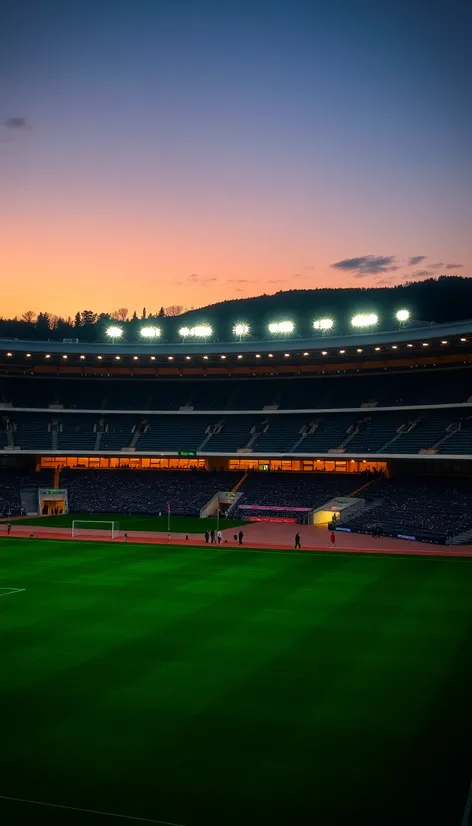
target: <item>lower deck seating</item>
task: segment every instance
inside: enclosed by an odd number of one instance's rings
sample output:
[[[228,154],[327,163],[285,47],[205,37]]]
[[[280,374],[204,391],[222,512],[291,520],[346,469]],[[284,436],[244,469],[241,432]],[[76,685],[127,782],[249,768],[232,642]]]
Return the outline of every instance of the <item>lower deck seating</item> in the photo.
[[[198,515],[201,509],[216,492],[231,490],[243,476],[240,472],[208,471],[195,470],[189,471],[87,470],[78,471],[66,470],[61,477],[61,485],[68,488],[70,512],[80,513],[137,513],[157,515],[167,513],[168,503],[174,515]]]
[[[398,534],[433,539],[443,541],[462,532],[472,528],[472,480],[453,477],[425,477],[383,479],[371,486],[366,493],[366,498],[377,501],[375,507],[345,523],[345,527],[368,533],[376,531],[394,535]]]
[[[278,511],[272,511],[271,508],[287,508],[287,513],[290,508],[300,507],[313,509],[322,505],[335,496],[346,496],[358,489],[361,482],[358,474],[324,473],[312,473],[254,472],[249,475],[242,488],[242,496],[237,505],[236,514],[240,517],[248,516],[251,512],[245,507],[240,506],[254,505],[264,508],[264,515],[277,515]]]

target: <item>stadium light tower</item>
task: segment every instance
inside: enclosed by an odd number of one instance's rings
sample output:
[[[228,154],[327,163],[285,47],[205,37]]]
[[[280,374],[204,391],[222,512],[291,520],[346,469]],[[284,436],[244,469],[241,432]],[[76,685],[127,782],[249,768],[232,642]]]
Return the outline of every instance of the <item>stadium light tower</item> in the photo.
[[[190,327],[182,327],[179,331],[179,335],[184,339],[188,337],[198,338],[202,338],[206,339],[212,336],[213,330],[211,326],[203,324],[188,328]]]
[[[409,320],[410,316],[410,312],[405,309],[403,309],[396,312],[396,319],[399,323],[400,328],[401,327]]]
[[[197,325],[191,329],[190,333],[193,337],[200,338],[208,338],[212,336],[213,330],[211,326],[203,324]]]
[[[115,341],[123,336],[123,329],[118,326],[113,325],[108,327],[106,331],[106,335],[111,341]]]
[[[333,319],[329,318],[322,318],[314,321],[313,324],[313,328],[317,331],[325,332],[331,330],[334,325]]]
[[[245,336],[249,335],[250,329],[248,324],[244,323],[238,323],[233,326],[233,334],[241,341]]]
[[[150,339],[158,339],[161,335],[161,329],[156,326],[145,326],[140,329],[140,337]]]
[[[374,312],[369,314],[359,314],[355,316],[351,319],[351,325],[358,328],[375,326],[378,322],[378,317]]]
[[[288,320],[283,321],[270,323],[268,327],[270,333],[277,335],[288,335],[294,332],[295,326],[293,322]]]

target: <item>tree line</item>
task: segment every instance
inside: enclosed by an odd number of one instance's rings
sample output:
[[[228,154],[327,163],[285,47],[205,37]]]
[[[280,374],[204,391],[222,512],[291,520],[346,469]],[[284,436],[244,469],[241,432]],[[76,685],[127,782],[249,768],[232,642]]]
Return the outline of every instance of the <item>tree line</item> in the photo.
[[[77,338],[82,341],[105,341],[107,328],[113,321],[123,327],[126,341],[139,341],[139,328],[146,322],[160,326],[163,340],[179,340],[178,331],[180,327],[200,323],[210,324],[216,330],[216,337],[222,340],[231,340],[233,323],[248,323],[254,338],[266,337],[268,322],[289,319],[296,323],[297,332],[309,334],[314,317],[332,317],[335,321],[335,331],[349,332],[349,319],[356,313],[376,312],[379,316],[379,329],[393,329],[395,311],[406,308],[410,311],[413,325],[418,322],[443,323],[465,320],[471,314],[469,308],[472,304],[472,279],[459,276],[441,276],[418,282],[410,282],[394,287],[380,287],[327,288],[304,290],[291,290],[244,299],[231,299],[197,309],[186,310],[180,305],[165,307],[154,313],[148,313],[144,307],[140,313],[123,308],[107,313],[97,313],[87,309],[77,312],[74,317],[65,318],[45,312],[26,311],[21,316],[10,319],[0,318],[0,337],[43,340],[60,340],[64,338]]]

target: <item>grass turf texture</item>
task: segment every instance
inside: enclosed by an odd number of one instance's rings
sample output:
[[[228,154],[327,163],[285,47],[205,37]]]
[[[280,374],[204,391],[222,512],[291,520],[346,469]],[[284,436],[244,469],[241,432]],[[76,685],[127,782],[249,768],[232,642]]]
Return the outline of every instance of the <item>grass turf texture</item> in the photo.
[[[113,514],[89,514],[69,514],[54,516],[30,517],[15,519],[12,524],[29,525],[40,525],[44,527],[72,527],[73,520],[90,521],[98,520],[118,523],[120,531],[145,531],[168,532],[168,521],[167,514],[160,516]],[[170,525],[171,533],[203,533],[207,530],[216,529],[217,523],[216,518],[208,519],[201,519],[197,517],[171,516]],[[222,530],[234,527],[238,527],[246,523],[241,520],[235,520],[220,518],[220,526]],[[96,525],[97,530],[105,530],[112,526]],[[93,523],[88,529],[93,530]],[[87,528],[86,524],[78,527]]]
[[[166,548],[3,538],[0,542],[0,588],[27,588],[0,598],[2,745],[0,752],[0,794],[197,826],[247,826],[299,824],[386,826],[460,823],[472,772],[472,705],[470,701],[472,626],[472,561],[460,559],[276,553],[181,547]],[[0,823],[103,824],[108,818],[0,801]]]

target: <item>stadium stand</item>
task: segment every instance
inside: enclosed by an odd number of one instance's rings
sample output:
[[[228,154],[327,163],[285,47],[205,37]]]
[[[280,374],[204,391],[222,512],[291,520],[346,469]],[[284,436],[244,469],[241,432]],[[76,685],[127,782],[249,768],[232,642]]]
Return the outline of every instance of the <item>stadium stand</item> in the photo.
[[[424,405],[442,403],[454,404],[467,402],[472,395],[472,369],[468,367],[435,370],[433,379],[430,371],[375,372],[370,375],[340,375],[260,379],[254,378],[183,379],[97,378],[81,377],[73,378],[28,376],[24,377],[2,377],[0,381],[0,401],[4,406],[48,408],[53,405],[69,409],[112,410],[177,410],[184,407],[200,410],[263,410],[265,406],[286,410],[309,409],[340,409],[348,407]]]
[[[12,472],[4,471],[0,472],[0,517],[5,518],[12,516],[18,516],[21,512],[21,490],[25,488],[47,486],[51,484],[52,478],[51,471],[47,470],[42,470],[41,472],[33,474],[27,474],[19,472]]]
[[[96,514],[101,513],[121,513],[150,514],[167,513],[168,502],[174,515],[199,515],[201,509],[216,492],[231,490],[241,478],[242,473],[226,471],[221,472],[193,471],[188,472],[170,471],[161,472],[120,470],[116,471],[67,471],[62,474],[61,484],[68,488],[69,508],[71,512]]]
[[[331,452],[361,454],[418,454],[425,449],[444,453],[472,453],[472,435],[463,409],[451,407],[425,410],[389,412],[369,409],[362,413],[344,412],[313,414],[294,413],[263,415],[243,413],[213,417],[208,413],[184,413],[174,416],[167,414],[114,413],[44,412],[9,411],[3,418],[2,440],[4,444],[31,451],[119,451],[130,446],[142,452],[202,450],[209,454],[246,452],[316,454],[322,455]]]
[[[267,473],[256,472],[249,474],[241,489],[243,494],[237,505],[235,512],[239,519],[255,515],[272,516],[295,516],[291,509],[296,507],[312,509],[319,507],[335,496],[347,496],[355,492],[362,484],[359,475],[322,473],[314,474],[273,472]],[[297,521],[304,521],[304,517],[300,514]],[[256,506],[255,511],[248,509],[250,505]],[[282,512],[279,508],[286,508]]]
[[[303,361],[308,353],[292,352],[288,361],[271,362],[264,373],[257,373],[259,363],[244,354],[244,361],[214,361],[199,378],[195,359],[187,366],[181,351],[154,370],[145,359],[128,353],[103,362],[72,352],[66,361],[40,353],[32,356],[13,343],[0,358],[0,466],[13,472],[0,471],[0,513],[18,514],[26,486],[33,489],[44,483],[42,473],[32,473],[33,468],[70,465],[61,472],[60,484],[68,488],[70,510],[77,513],[164,513],[170,500],[175,514],[196,515],[217,490],[232,489],[249,467],[234,515],[248,517],[251,504],[265,517],[293,516],[292,508],[314,509],[334,497],[352,494],[363,482],[362,467],[385,468],[391,478],[372,481],[361,495],[368,508],[351,519],[351,530],[411,535],[435,542],[472,530],[471,505],[467,481],[472,450],[472,359],[466,334],[458,340],[455,354],[446,339],[440,342],[432,356],[432,341],[424,356],[410,343],[392,356],[397,347],[370,347],[370,355],[348,346],[349,357],[340,365],[336,358],[346,351],[330,349],[330,365],[323,360]],[[183,473],[192,461],[202,469]]]
[[[367,511],[343,523],[343,527],[356,531],[397,536],[411,537],[445,543],[452,537],[472,528],[472,486],[470,480],[451,477],[431,477],[378,479],[362,495],[373,504]]]

